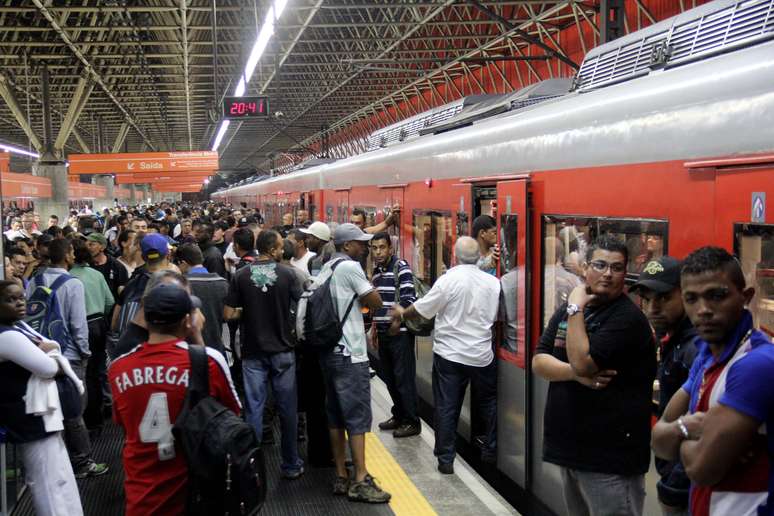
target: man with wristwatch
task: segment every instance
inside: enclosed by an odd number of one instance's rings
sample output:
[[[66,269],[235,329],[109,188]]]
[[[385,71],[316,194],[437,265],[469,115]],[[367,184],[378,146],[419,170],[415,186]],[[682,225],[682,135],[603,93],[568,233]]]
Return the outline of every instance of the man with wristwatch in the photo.
[[[771,484],[765,424],[770,428],[774,425],[774,415],[770,409],[774,395],[771,378],[774,367],[774,349],[769,338],[754,327],[752,314],[745,308],[754,295],[754,289],[745,287],[745,278],[738,260],[722,248],[704,247],[693,252],[684,260],[681,273],[681,286],[684,307],[699,336],[698,351],[688,379],[670,400],[660,420],[653,429],[652,445],[657,457],[669,460],[680,458],[691,481],[690,500],[690,513],[695,516],[772,514],[772,502],[766,503]]]
[[[569,514],[642,516],[644,503],[644,476],[650,465],[650,428],[652,385],[656,370],[656,351],[652,332],[645,316],[623,291],[628,254],[625,244],[613,235],[601,235],[587,250],[583,267],[585,283],[575,288],[562,306],[553,315],[540,339],[532,364],[533,372],[550,382],[545,410],[543,460],[560,466],[565,501]]]

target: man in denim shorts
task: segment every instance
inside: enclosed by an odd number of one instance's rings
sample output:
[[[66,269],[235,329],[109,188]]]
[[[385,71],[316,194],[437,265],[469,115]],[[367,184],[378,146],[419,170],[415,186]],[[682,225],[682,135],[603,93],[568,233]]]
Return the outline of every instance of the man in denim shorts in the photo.
[[[334,233],[336,252],[321,270],[317,281],[322,283],[332,276],[330,287],[342,324],[342,338],[332,350],[320,353],[320,359],[326,383],[326,411],[337,476],[333,488],[334,495],[348,495],[349,500],[373,503],[387,503],[392,496],[380,488],[365,467],[365,433],[370,431],[372,422],[369,366],[361,308],[366,307],[374,312],[382,306],[381,297],[368,280],[358,260],[365,252],[372,235],[365,233],[355,225],[347,223],[339,226]],[[354,478],[350,480],[345,464],[346,435],[348,436],[354,467]],[[348,315],[344,317],[351,303]]]

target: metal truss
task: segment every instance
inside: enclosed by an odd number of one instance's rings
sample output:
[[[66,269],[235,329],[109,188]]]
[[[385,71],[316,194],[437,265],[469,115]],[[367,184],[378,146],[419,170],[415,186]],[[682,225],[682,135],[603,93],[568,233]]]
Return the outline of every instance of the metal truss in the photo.
[[[311,156],[345,157],[366,151],[366,137],[377,129],[467,95],[505,93],[551,77],[571,76],[587,51],[599,43],[599,0],[290,0],[246,93],[268,95],[276,118],[232,123],[221,145],[221,169],[226,181],[235,181],[255,172],[285,171]],[[219,100],[233,90],[268,6],[269,0],[0,0],[0,59],[3,93],[0,103],[0,138],[17,145],[39,147],[42,135],[41,70],[44,63],[50,72],[54,133],[63,152],[102,151],[184,150],[209,148],[220,115]],[[699,0],[626,0],[625,32],[636,30],[703,2]],[[216,4],[216,35],[213,31],[212,3]]]

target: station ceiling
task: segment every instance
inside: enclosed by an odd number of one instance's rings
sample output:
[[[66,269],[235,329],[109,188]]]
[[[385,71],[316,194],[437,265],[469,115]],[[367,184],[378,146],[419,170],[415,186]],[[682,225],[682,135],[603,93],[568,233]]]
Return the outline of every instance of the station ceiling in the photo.
[[[600,43],[600,0],[434,0],[289,0],[247,87],[247,95],[269,95],[273,118],[232,123],[220,144],[222,178],[228,181],[269,170],[270,164],[293,164],[320,151],[324,126],[334,155],[354,154],[369,131],[468,94],[504,93],[550,77],[571,76],[586,51]],[[33,149],[43,140],[42,77],[44,67],[49,71],[53,134],[65,154],[91,151],[210,150],[218,127],[221,98],[233,92],[273,0],[0,0],[0,142]],[[626,0],[626,33],[704,2],[698,0]]]

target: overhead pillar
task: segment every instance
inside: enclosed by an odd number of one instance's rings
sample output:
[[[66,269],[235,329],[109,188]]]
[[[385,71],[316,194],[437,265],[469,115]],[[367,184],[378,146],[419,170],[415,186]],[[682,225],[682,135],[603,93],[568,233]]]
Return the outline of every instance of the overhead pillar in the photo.
[[[129,198],[126,202],[127,205],[132,206],[136,204],[136,199],[135,201],[136,193],[136,189],[135,184],[131,183],[126,185],[128,189],[129,193]]]
[[[32,164],[33,175],[48,178],[51,184],[52,194],[50,198],[35,200],[35,211],[39,213],[43,221],[46,220],[50,215],[54,214],[58,216],[60,221],[67,221],[69,214],[68,176],[65,162],[47,161],[43,161],[42,159]]]
[[[100,204],[99,208],[105,207],[109,208],[113,206],[113,201],[115,197],[115,181],[113,175],[96,175],[92,177],[92,184],[104,186],[106,190],[105,197],[97,200],[97,203]]]
[[[51,184],[52,194],[49,199],[40,199],[36,201],[36,210],[43,220],[51,215],[57,215],[60,221],[67,221],[69,214],[68,173],[66,164],[62,158],[54,154],[54,139],[51,120],[51,105],[49,91],[49,75],[47,69],[44,65],[41,78],[43,107],[43,130],[44,140],[42,144],[42,155],[32,166],[33,175],[49,178]]]
[[[141,184],[140,186],[142,193],[142,202],[143,204],[147,204],[150,196],[150,188],[148,184]]]

